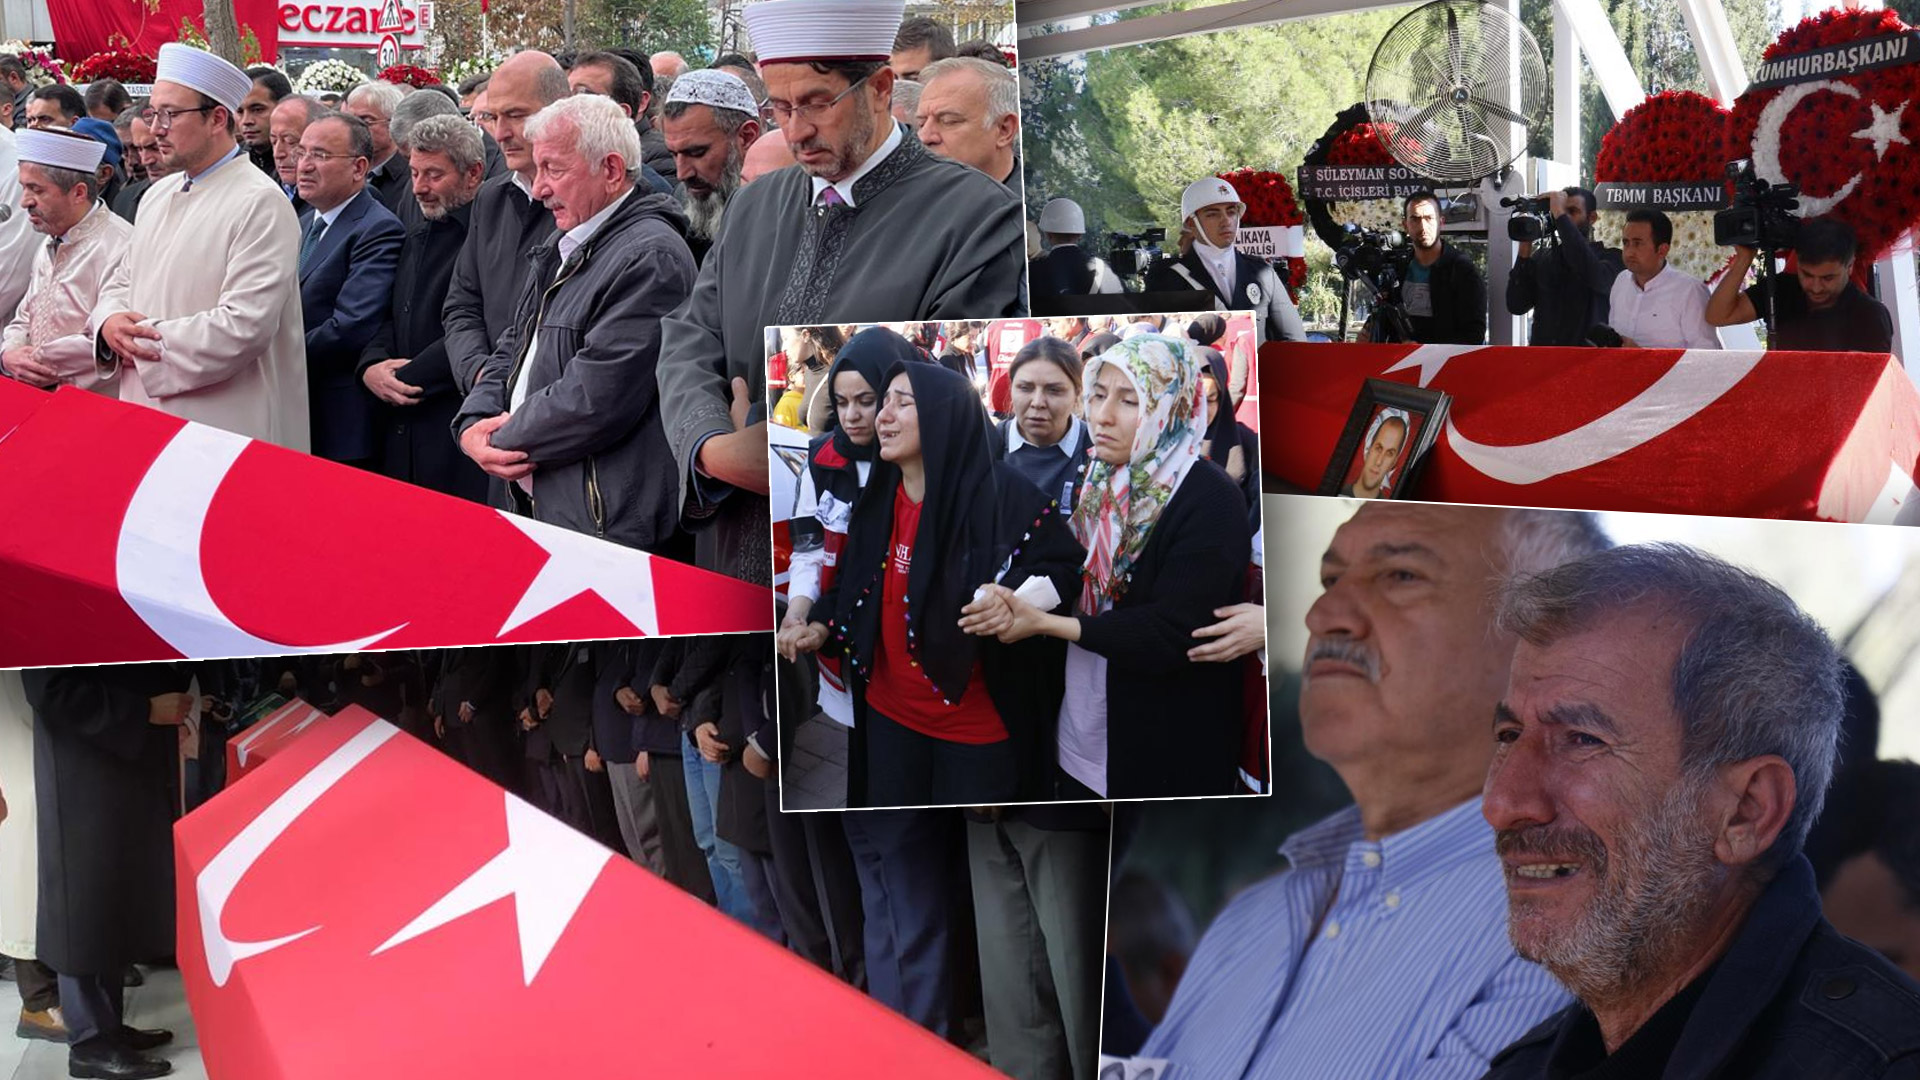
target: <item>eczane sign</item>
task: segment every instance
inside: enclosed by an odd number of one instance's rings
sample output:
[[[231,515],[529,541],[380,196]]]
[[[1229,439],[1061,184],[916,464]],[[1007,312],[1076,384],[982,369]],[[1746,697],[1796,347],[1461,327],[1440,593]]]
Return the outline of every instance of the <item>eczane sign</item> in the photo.
[[[284,47],[375,49],[393,53],[396,60],[399,50],[416,50],[424,47],[424,32],[431,23],[430,5],[419,0],[386,0],[354,3],[313,1],[304,3],[283,3],[278,7],[279,44]]]

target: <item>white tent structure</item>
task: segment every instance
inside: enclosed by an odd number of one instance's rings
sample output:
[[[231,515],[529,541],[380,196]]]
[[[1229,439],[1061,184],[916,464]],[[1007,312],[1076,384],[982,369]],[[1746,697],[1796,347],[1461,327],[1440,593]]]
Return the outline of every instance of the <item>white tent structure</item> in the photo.
[[[1414,6],[1411,0],[1237,0],[1119,21],[1098,22],[1098,17],[1150,5],[1156,0],[1020,0],[1016,7],[1022,35],[1018,49],[1023,60],[1068,56],[1174,38],[1382,8]],[[1580,161],[1579,63],[1583,55],[1616,119],[1646,98],[1599,0],[1553,0],[1553,161],[1522,163],[1538,191],[1574,183],[1572,162]],[[1730,107],[1750,81],[1719,0],[1680,0],[1687,28],[1701,62],[1709,96]],[[1894,317],[1894,353],[1903,359],[1909,374],[1920,384],[1920,296],[1911,244],[1902,244],[1877,264],[1882,297]],[[1505,282],[1517,249],[1506,237],[1504,215],[1491,182],[1483,182],[1482,204],[1489,208],[1490,343],[1511,344],[1522,340],[1521,318],[1504,310]],[[1504,5],[1517,23],[1520,17],[1519,0],[1489,0]],[[1879,0],[1842,0],[1842,6],[1876,8]],[[1729,327],[1727,345],[1742,347]],[[1747,342],[1758,342],[1747,329]]]

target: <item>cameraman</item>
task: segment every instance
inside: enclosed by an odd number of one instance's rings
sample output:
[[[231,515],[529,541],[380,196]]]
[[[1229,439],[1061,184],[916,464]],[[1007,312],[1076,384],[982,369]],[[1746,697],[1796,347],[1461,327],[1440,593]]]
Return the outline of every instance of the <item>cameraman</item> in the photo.
[[[1506,297],[1508,309],[1517,315],[1536,310],[1530,342],[1534,346],[1586,345],[1589,329],[1608,322],[1610,293],[1614,279],[1624,269],[1619,251],[1602,247],[1591,239],[1596,199],[1590,191],[1575,186],[1548,195],[1549,223],[1558,242],[1534,259],[1532,242],[1523,241],[1507,284]]]
[[[1887,309],[1850,281],[1857,247],[1852,227],[1834,218],[1817,218],[1801,223],[1794,245],[1797,258],[1794,276],[1775,275],[1776,318],[1767,344],[1770,349],[1806,351],[1852,351],[1889,354],[1892,350],[1892,321]],[[1707,321],[1717,326],[1744,324],[1767,316],[1764,281],[1741,292],[1740,285],[1757,254],[1756,248],[1736,247],[1732,262],[1716,287],[1706,309]]]
[[[1245,206],[1229,183],[1214,176],[1191,183],[1182,194],[1182,225],[1192,229],[1193,243],[1176,259],[1164,259],[1147,268],[1146,291],[1209,291],[1215,298],[1218,311],[1252,310],[1258,339],[1262,342],[1278,340],[1304,341],[1304,325],[1271,263],[1240,252],[1234,247]]]
[[[1414,340],[1421,343],[1479,345],[1485,341],[1488,304],[1484,279],[1467,254],[1446,244],[1441,237],[1441,210],[1438,196],[1425,189],[1408,196],[1403,204],[1404,229],[1412,245],[1412,257],[1408,262],[1397,298],[1412,327]]]
[[[1083,209],[1072,200],[1057,197],[1044,205],[1037,225],[1050,250],[1029,262],[1029,286],[1034,296],[1109,294],[1123,293],[1122,282],[1106,261],[1085,251],[1079,245],[1086,230]]]

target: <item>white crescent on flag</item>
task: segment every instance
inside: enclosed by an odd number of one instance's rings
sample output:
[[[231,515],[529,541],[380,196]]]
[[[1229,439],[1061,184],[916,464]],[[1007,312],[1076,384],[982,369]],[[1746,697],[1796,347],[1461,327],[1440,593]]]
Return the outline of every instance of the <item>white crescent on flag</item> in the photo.
[[[1702,411],[1744,379],[1764,358],[1765,352],[1733,352],[1714,350],[1688,350],[1661,377],[1634,398],[1592,422],[1549,439],[1516,446],[1491,446],[1469,439],[1460,432],[1450,414],[1445,428],[1449,445],[1463,461],[1493,479],[1516,485],[1532,484],[1608,460],[1670,432]]]
[[[240,628],[223,611],[208,591],[201,560],[202,535],[213,497],[238,458],[252,440],[211,426],[189,423],[181,427],[148,467],[129,504],[117,540],[115,576],[120,596],[151,630],[184,657],[210,657],[352,652],[364,649],[402,629],[405,624],[358,639],[328,644],[299,645],[260,638]]]
[[[1821,80],[1790,86],[1768,103],[1757,121],[1752,142],[1752,157],[1755,173],[1770,182],[1783,182],[1787,180],[1779,158],[1783,127],[1789,115],[1806,98],[1822,90],[1857,98],[1862,94],[1856,87],[1833,80]],[[1799,213],[1804,218],[1812,218],[1828,212],[1853,193],[1862,181],[1862,174],[1856,173],[1837,190],[1828,196],[1814,196],[1804,192],[1799,195]]]

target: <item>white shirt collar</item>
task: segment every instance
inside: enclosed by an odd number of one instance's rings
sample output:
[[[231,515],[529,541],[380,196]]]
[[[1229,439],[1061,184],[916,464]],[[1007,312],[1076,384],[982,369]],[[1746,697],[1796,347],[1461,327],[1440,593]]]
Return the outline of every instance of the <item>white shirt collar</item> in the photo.
[[[581,247],[586,245],[633,193],[634,188],[629,190],[593,216],[570,229],[560,237],[558,245],[563,265]]]
[[[1643,292],[1651,292],[1658,286],[1662,286],[1662,279],[1667,277],[1674,272],[1670,261],[1662,264],[1661,270],[1643,286],[1637,280],[1632,278],[1629,271],[1629,277],[1636,288]]]
[[[1081,439],[1081,434],[1085,426],[1080,417],[1070,417],[1069,431],[1052,447],[1068,458],[1074,457]],[[1017,416],[1008,425],[1007,453],[1010,455],[1023,446],[1033,445],[1021,433]]]
[[[330,229],[347,206],[353,202],[360,195],[357,193],[330,210],[322,212],[316,209],[316,214],[324,223],[324,228]]]
[[[512,184],[521,190],[530,200],[534,200],[532,183],[517,171],[511,171]]]
[[[811,177],[814,204],[818,204],[820,195],[829,186],[835,188],[847,206],[855,206],[854,189],[857,182],[875,168],[902,144],[902,130],[900,125],[889,120],[892,129],[888,137],[873,154],[846,178],[830,185],[822,178],[815,176]]]

